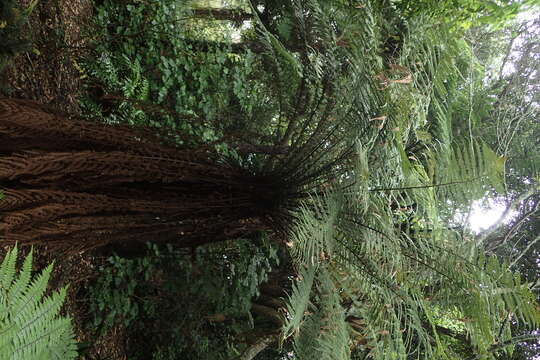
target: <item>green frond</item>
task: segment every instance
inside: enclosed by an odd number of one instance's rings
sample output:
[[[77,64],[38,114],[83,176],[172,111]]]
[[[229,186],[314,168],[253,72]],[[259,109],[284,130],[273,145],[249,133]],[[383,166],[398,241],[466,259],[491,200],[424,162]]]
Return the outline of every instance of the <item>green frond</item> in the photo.
[[[16,274],[15,267],[17,259],[17,254],[18,252],[16,246],[12,251],[8,251],[4,258],[0,267],[0,291],[7,292],[9,288],[10,288]],[[4,315],[5,317],[5,312],[0,312],[0,316]]]
[[[297,223],[295,228],[297,231],[291,233],[292,246],[290,250],[293,257],[300,264],[306,264],[315,265],[320,262],[321,257],[332,256],[334,248],[334,229],[337,219],[339,200],[333,196],[328,194],[314,195],[302,204],[296,215]]]
[[[290,2],[281,16],[280,24],[285,23],[291,28],[290,38],[273,28],[257,22],[256,26],[259,42],[266,44],[261,63],[263,73],[269,75],[264,80],[271,95],[275,111],[267,115],[270,125],[268,137],[273,142],[289,146],[289,152],[281,158],[271,157],[264,159],[262,168],[276,172],[286,180],[296,184],[302,192],[314,189],[332,180],[340,179],[348,167],[342,165],[352,163],[357,139],[368,140],[367,146],[372,146],[376,135],[380,130],[370,119],[383,116],[386,111],[383,107],[387,104],[386,94],[380,91],[378,82],[372,75],[382,71],[383,62],[377,50],[381,41],[376,29],[377,18],[371,5],[351,12],[350,6],[340,1],[303,0]]]
[[[302,268],[299,273],[297,281],[293,283],[291,293],[287,301],[287,317],[282,332],[284,338],[297,334],[304,320],[305,314],[309,309],[311,292],[315,277],[316,267],[312,265],[306,268]]]
[[[348,313],[361,320],[362,325],[353,331],[363,339],[364,347],[373,359],[408,359],[413,353],[420,359],[459,359],[447,345],[449,333],[459,338],[476,353],[490,360],[494,356],[489,349],[494,344],[511,339],[511,330],[502,327],[509,316],[532,327],[538,326],[539,315],[530,286],[514,273],[508,272],[508,265],[493,257],[483,256],[478,244],[463,240],[458,234],[435,223],[429,224],[428,236],[394,230],[402,221],[396,212],[391,210],[381,194],[371,195],[368,211],[358,209],[365,202],[356,202],[354,191],[342,196],[319,198],[316,206],[304,207],[304,221],[296,223],[299,230],[290,252],[298,263],[316,264],[314,287],[311,275],[306,276],[303,269],[301,277],[309,280],[302,288],[297,284],[293,287],[294,295],[288,305],[288,311],[292,315],[286,328],[286,335],[294,337],[295,352],[299,358],[309,358],[317,348],[320,354],[325,345],[343,343],[338,334],[334,332],[328,343],[321,331],[325,311],[334,312],[333,318],[340,319]],[[296,244],[309,241],[316,244],[332,244],[332,251],[318,256],[316,261],[311,260],[316,252],[308,246],[300,247],[293,251]],[[445,322],[455,323],[458,329],[440,333],[440,328],[447,326]],[[401,198],[396,195],[388,196],[399,203],[410,200],[406,191]],[[342,306],[343,301],[351,303],[347,312]],[[331,232],[327,227],[327,219],[333,219]],[[334,324],[328,329],[339,329],[339,324]],[[333,236],[333,241],[323,238]],[[322,305],[332,303],[340,306]],[[422,227],[413,230],[422,232]]]
[[[27,289],[29,285],[31,279],[32,265],[33,252],[31,251],[26,257],[23,263],[22,267],[16,280],[11,285],[11,287],[7,294],[7,299],[15,302],[19,302],[24,296],[24,293]],[[43,292],[45,289],[45,287],[48,280],[48,273],[45,282],[45,286],[43,286]],[[30,296],[30,300],[34,299]],[[20,313],[18,312],[16,307],[16,313]],[[39,297],[42,293],[38,295]]]
[[[314,304],[311,309],[305,309],[303,317],[305,319],[295,335],[294,348],[296,357],[300,360],[318,358],[326,360],[346,360],[350,358],[349,341],[350,334],[348,325],[346,322],[338,290],[335,285],[329,273],[324,267],[317,268],[316,281],[317,285],[314,294]]]
[[[36,277],[32,278],[32,252],[26,257],[17,277],[15,269],[17,254],[17,247],[7,252],[0,269],[0,359],[21,360],[34,359],[38,360],[63,359],[75,359],[77,355],[73,332],[70,318],[58,316],[66,295],[66,288],[62,288],[59,292],[55,292],[50,296],[44,297],[48,282],[52,269],[51,264]]]
[[[462,204],[467,204],[475,200],[482,198],[486,193],[492,189],[502,193],[504,189],[503,183],[504,179],[504,163],[505,159],[497,156],[486,144],[480,141],[464,141],[454,143],[450,152],[441,149],[442,156],[436,156],[437,160],[437,165],[436,169],[429,170],[434,174],[433,179],[433,183],[438,185],[437,190],[438,195],[441,199],[445,199]]]

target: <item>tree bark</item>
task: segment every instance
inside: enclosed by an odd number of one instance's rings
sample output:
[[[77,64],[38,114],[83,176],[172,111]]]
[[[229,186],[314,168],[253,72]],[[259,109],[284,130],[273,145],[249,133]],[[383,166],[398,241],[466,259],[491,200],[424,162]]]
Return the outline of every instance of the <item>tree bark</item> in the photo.
[[[18,100],[0,99],[0,184],[4,190],[5,199],[0,200],[0,238],[4,244],[18,243],[24,245],[45,244],[49,250],[67,249],[78,251],[99,247],[108,244],[123,244],[140,241],[173,242],[179,246],[188,247],[247,236],[257,231],[279,228],[288,216],[284,211],[282,200],[286,198],[286,185],[270,174],[256,175],[221,159],[210,147],[180,147],[166,137],[161,137],[147,130],[126,126],[114,126],[74,119],[47,111],[34,103]]]

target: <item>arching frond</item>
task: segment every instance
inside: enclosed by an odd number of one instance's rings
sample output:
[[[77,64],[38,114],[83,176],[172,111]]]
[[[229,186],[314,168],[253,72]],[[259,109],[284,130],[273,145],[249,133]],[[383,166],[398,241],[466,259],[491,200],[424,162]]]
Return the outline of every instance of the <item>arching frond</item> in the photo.
[[[540,316],[530,287],[517,275],[508,271],[508,265],[496,258],[483,255],[479,244],[463,239],[460,235],[442,227],[430,229],[429,236],[406,236],[391,229],[397,225],[392,211],[385,210],[384,202],[378,201],[380,193],[369,202],[371,210],[356,218],[350,215],[363,213],[354,210],[354,196],[349,193],[325,208],[337,213],[332,232],[320,232],[329,216],[320,217],[321,209],[315,210],[296,226],[302,228],[295,241],[329,243],[322,237],[333,236],[333,250],[317,258],[317,267],[311,265],[307,277],[303,269],[301,279],[307,278],[309,282],[296,284],[288,308],[292,316],[285,335],[295,337],[295,353],[302,359],[313,355],[313,349],[322,349],[333,341],[334,345],[343,343],[340,321],[345,317],[358,320],[347,325],[353,328],[355,337],[361,339],[359,343],[374,359],[407,359],[413,355],[419,359],[456,358],[447,344],[448,338],[457,339],[472,352],[494,360],[493,344],[510,340],[512,336],[508,323],[508,317],[533,327],[538,326]],[[329,318],[323,310],[333,314],[334,323],[328,328],[337,332],[323,331],[322,321]],[[292,253],[299,264],[307,258],[298,251]],[[445,327],[447,322],[456,323],[457,331]],[[316,286],[312,286],[312,270],[314,274]],[[332,334],[332,340],[326,339]]]
[[[66,296],[66,287],[44,298],[44,295],[53,265],[48,266],[38,277],[32,277],[32,252],[27,256],[17,277],[15,269],[17,254],[17,247],[7,252],[0,268],[0,359],[21,360],[34,359],[39,360],[62,359],[75,359],[77,355],[73,332],[70,318],[57,316]]]
[[[287,302],[287,311],[288,315],[282,331],[285,338],[298,333],[301,326],[304,321],[305,314],[309,309],[311,292],[315,276],[316,267],[312,265],[306,268],[303,268],[298,275],[298,279],[292,286],[292,291]]]
[[[505,159],[496,155],[486,144],[481,141],[464,141],[454,143],[450,151],[441,150],[443,156],[436,156],[436,167],[432,167],[429,171],[433,174],[433,183],[439,185],[436,190],[437,194],[440,199],[446,199],[447,203],[454,202],[460,204],[468,204],[473,201],[481,198],[489,191],[494,189],[501,193],[504,191],[503,180],[504,182],[504,165]]]
[[[346,322],[338,290],[335,285],[326,269],[320,268],[317,274],[317,292],[316,305],[313,311],[306,314],[306,319],[304,325],[298,335],[294,345],[295,354],[299,360],[305,360],[317,358],[325,360],[346,360],[350,358],[349,341],[349,327]]]
[[[317,265],[323,259],[327,256],[332,256],[335,241],[334,230],[337,220],[339,201],[335,196],[328,194],[314,195],[310,197],[309,201],[304,202],[301,206],[296,217],[298,225],[295,232],[291,233],[291,240],[293,245],[290,249],[292,256],[301,264]]]

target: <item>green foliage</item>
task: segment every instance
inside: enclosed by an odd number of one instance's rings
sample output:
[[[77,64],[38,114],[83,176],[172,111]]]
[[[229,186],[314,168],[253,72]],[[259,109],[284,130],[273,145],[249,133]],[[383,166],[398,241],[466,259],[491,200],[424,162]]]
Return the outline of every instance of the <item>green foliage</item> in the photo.
[[[482,256],[482,246],[449,229],[454,210],[494,189],[502,192],[504,161],[479,139],[474,137],[477,118],[490,104],[481,100],[482,69],[465,42],[453,37],[448,27],[409,21],[400,50],[385,59],[386,67],[376,74],[379,87],[364,87],[364,97],[371,99],[362,103],[360,114],[370,114],[380,132],[365,132],[356,144],[354,177],[343,176],[330,187],[305,200],[295,214],[296,224],[291,233],[290,252],[296,263],[299,276],[292,289],[283,336],[293,338],[296,358],[310,359],[316,355],[328,359],[348,358],[349,343],[344,339],[351,335],[359,339],[358,351],[370,359],[461,359],[473,353],[485,359],[496,359],[495,344],[514,341],[507,319],[511,312],[532,328],[536,326],[539,314],[529,285],[509,270],[503,259]],[[324,323],[335,318],[335,324]],[[327,294],[339,294],[338,298]]]
[[[431,206],[437,198],[445,203],[446,216],[453,214],[456,208],[465,209],[473,200],[482,198],[486,193],[494,191],[503,192],[505,159],[496,155],[477,135],[476,129],[481,119],[488,114],[491,105],[483,89],[484,71],[467,43],[462,39],[452,34],[448,26],[432,26],[424,20],[408,21],[408,33],[403,36],[402,50],[390,65],[390,72],[379,78],[384,81],[393,103],[392,120],[396,130],[394,143],[403,177],[396,178],[402,185],[394,184],[387,188],[416,188],[407,195],[431,212],[432,221],[436,216]],[[422,188],[423,184],[434,189]]]
[[[311,259],[316,263],[303,271],[305,256],[296,256],[299,268],[299,281],[293,287],[288,306],[289,315],[283,336],[294,336],[296,354],[299,359],[309,359],[312,349],[317,349],[323,358],[348,358],[338,354],[349,349],[342,336],[351,325],[364,344],[364,348],[373,359],[405,359],[411,354],[420,354],[422,359],[460,359],[460,348],[488,359],[495,359],[492,345],[513,339],[508,316],[533,329],[538,326],[540,317],[530,285],[517,274],[508,270],[508,265],[496,257],[483,255],[482,245],[465,241],[460,236],[443,228],[432,229],[430,236],[408,237],[399,232],[393,234],[386,224],[391,224],[394,218],[385,208],[384,202],[376,203],[381,194],[374,196],[369,215],[359,206],[354,194],[349,194],[351,201],[344,200],[335,221],[331,223],[313,216],[298,223],[298,227],[319,228],[317,232],[299,231],[299,235],[321,243],[329,242],[321,238],[331,233],[333,237],[333,253],[321,250],[320,255]],[[357,323],[349,324],[344,320],[347,315],[359,319]],[[302,240],[292,243],[292,248],[302,245]],[[461,326],[446,328],[449,321]],[[314,275],[319,286],[312,286]],[[330,320],[337,322],[331,325],[323,323]],[[336,205],[329,205],[329,209],[336,209]]]
[[[59,359],[75,359],[77,355],[76,346],[70,318],[58,316],[66,295],[66,287],[46,297],[47,284],[52,270],[52,265],[47,266],[38,276],[32,276],[32,251],[25,259],[20,270],[16,272],[16,264],[18,251],[16,247],[7,252],[0,266],[0,359],[20,360],[31,359],[42,360]]]
[[[115,121],[171,128],[210,143],[224,136],[288,148],[286,155],[250,155],[236,160],[251,171],[275,174],[286,184],[294,183],[293,197],[304,199],[292,212],[295,223],[289,239],[298,277],[290,292],[282,341],[292,338],[296,358],[349,359],[352,338],[364,356],[376,359],[462,359],[464,354],[476,354],[488,360],[497,356],[492,345],[513,340],[507,318],[511,314],[535,327],[539,319],[529,287],[498,258],[482,256],[482,250],[465,235],[448,230],[456,209],[461,209],[489,191],[502,191],[504,161],[477,136],[477,125],[490,113],[491,101],[483,90],[484,70],[468,43],[455,30],[469,27],[473,21],[495,23],[513,17],[517,4],[481,1],[369,1],[353,5],[346,1],[253,1],[255,22],[239,48],[227,37],[199,36],[193,22],[183,21],[189,10],[172,1],[149,1],[132,6],[109,1],[96,9],[95,48],[101,57],[86,61],[87,72],[103,93],[118,100],[111,111],[95,98],[87,106]],[[154,341],[161,345],[151,354],[155,359],[178,358],[225,358],[239,350],[227,346],[246,325],[250,301],[269,269],[268,257],[273,256],[262,247],[200,248],[191,259],[170,250],[164,258],[155,251],[152,256],[134,260],[112,257],[92,293],[96,301],[93,311],[107,310],[96,324],[122,323],[130,329],[154,336],[152,327],[173,329],[170,337]],[[224,323],[200,321],[222,315]],[[433,23],[434,17],[442,17],[439,25]],[[156,308],[172,311],[158,314]],[[353,325],[349,319],[360,319]]]
[[[102,327],[106,330],[119,322],[128,329],[138,318],[140,313],[150,317],[155,316],[156,310],[156,304],[143,298],[143,301],[136,301],[137,297],[144,289],[143,287],[145,282],[149,281],[155,266],[150,257],[130,260],[115,255],[108,258],[109,264],[100,268],[101,274],[96,283],[90,290],[89,296],[92,300],[90,310],[94,317],[92,325],[93,328]]]
[[[529,5],[538,4],[535,0],[516,1],[506,0],[441,0],[436,2],[428,0],[398,0],[393,2],[403,13],[406,17],[410,18],[421,15],[425,15],[442,22],[452,23],[454,27],[468,28],[478,23],[489,24],[499,26],[504,24],[515,17],[520,11]]]
[[[92,327],[100,326],[104,332],[113,325],[119,325],[126,328],[131,337],[144,339],[145,346],[135,347],[129,351],[132,359],[175,359],[182,354],[182,359],[228,359],[237,352],[232,336],[250,328],[250,317],[251,299],[258,295],[258,286],[267,279],[267,275],[277,260],[275,249],[267,245],[257,246],[247,241],[238,241],[238,244],[211,248],[200,248],[193,257],[179,250],[169,247],[162,249],[154,245],[149,245],[149,254],[142,258],[128,259],[117,256],[110,257],[100,270],[100,276],[90,290],[91,312],[94,316]]]
[[[298,333],[302,321],[305,313],[309,310],[310,304],[309,296],[313,285],[316,268],[312,265],[307,267],[307,269],[301,269],[298,275],[298,281],[292,284],[292,291],[289,297],[287,307],[288,317],[283,327],[283,333],[285,338]]]
[[[246,49],[240,50],[240,55],[233,51],[229,36],[225,32],[219,40],[201,37],[199,29],[189,21],[189,7],[172,0],[141,2],[136,5],[128,5],[108,0],[96,8],[92,30],[92,45],[99,56],[84,60],[83,66],[88,76],[90,97],[84,101],[85,110],[99,117],[104,117],[109,121],[164,127],[182,132],[205,142],[214,141],[222,135],[223,128],[234,123],[238,118],[255,119],[265,102],[261,98],[261,85],[254,82],[251,76],[255,56]],[[99,96],[92,95],[96,88]],[[102,101],[108,97],[114,101]]]
[[[16,0],[3,0],[0,4],[0,72],[5,67],[9,59],[21,52],[27,51],[31,49],[31,45],[29,41],[23,38],[21,33],[22,27],[27,21],[28,17],[37,3],[37,0],[32,0],[26,8],[20,8]]]
[[[453,199],[462,204],[470,205],[471,201],[482,199],[489,190],[494,189],[499,193],[505,192],[502,183],[504,176],[504,169],[505,159],[496,155],[484,142],[470,142],[456,143],[450,152],[450,156],[446,159],[442,158],[437,161],[437,169],[433,169],[434,177],[434,183],[439,184],[448,184],[440,187],[436,190],[441,199]],[[467,187],[459,185],[465,183]]]
[[[317,295],[313,300],[315,304],[309,309],[296,308],[295,297],[304,297],[304,300],[309,300],[310,290],[305,286],[293,288],[293,292],[288,309],[293,311],[295,319],[298,324],[301,319],[305,319],[302,324],[302,331],[296,330],[297,335],[294,345],[295,354],[298,359],[308,359],[319,358],[327,360],[346,360],[350,358],[350,352],[348,344],[349,340],[349,328],[345,321],[345,317],[341,304],[341,299],[337,288],[330,278],[326,271],[319,271],[317,278]],[[311,268],[310,273],[311,279],[302,279],[302,282],[311,280],[313,283],[314,268]],[[309,316],[305,316],[306,312]]]

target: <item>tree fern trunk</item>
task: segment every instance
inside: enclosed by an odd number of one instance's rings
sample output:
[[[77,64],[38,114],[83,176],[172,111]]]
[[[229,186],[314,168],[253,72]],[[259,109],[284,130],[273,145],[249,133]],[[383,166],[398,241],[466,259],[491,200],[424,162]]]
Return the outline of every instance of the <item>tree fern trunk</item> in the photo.
[[[283,219],[281,202],[284,185],[270,175],[255,175],[237,166],[223,161],[209,147],[181,148],[145,130],[124,126],[113,126],[73,119],[44,110],[38,105],[20,100],[0,99],[0,184],[4,190],[4,199],[0,201],[1,236],[4,243],[46,244],[49,249],[65,248],[83,250],[114,243],[127,243],[135,241],[161,241],[174,242],[181,246],[192,246],[246,236],[256,231],[272,228]]]

